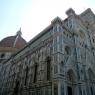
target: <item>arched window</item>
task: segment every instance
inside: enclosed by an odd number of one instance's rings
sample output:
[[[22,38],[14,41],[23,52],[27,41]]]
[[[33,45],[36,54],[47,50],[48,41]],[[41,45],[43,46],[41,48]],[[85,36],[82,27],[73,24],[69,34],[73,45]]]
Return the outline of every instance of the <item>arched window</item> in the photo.
[[[37,68],[38,70],[37,62],[35,62],[34,67],[34,77],[33,82],[35,83],[37,80]]]
[[[73,85],[73,83],[77,82],[76,81],[76,77],[74,71],[71,69],[69,69],[67,73],[67,80],[72,83],[71,85]]]
[[[93,71],[92,72],[91,68],[88,69],[88,74],[90,83],[94,85],[95,87],[95,84],[93,84],[93,81],[95,81],[95,75]],[[90,91],[91,95],[94,95],[94,90],[93,86],[90,86]]]
[[[72,70],[69,70],[67,73],[67,77],[68,81],[72,81],[71,82],[75,81],[75,76]]]
[[[19,85],[20,84],[19,81],[16,81],[15,86],[13,93],[13,95],[18,95]]]
[[[58,95],[58,85],[56,84],[54,84],[54,95]]]
[[[62,73],[63,72],[64,62],[62,60],[60,63],[60,72]]]
[[[71,50],[69,46],[65,46],[65,52],[68,56],[69,54],[70,56]]]
[[[3,52],[0,57],[3,58],[5,57],[5,54]]]
[[[76,81],[75,72],[74,74],[73,70],[70,69],[67,73],[67,77],[68,85],[67,87],[68,95],[74,95],[75,91],[75,85],[74,84]]]
[[[94,81],[95,79],[95,75],[91,69],[89,67],[88,71],[89,81]]]
[[[50,80],[50,76],[51,70],[50,71],[51,67],[51,58],[49,56],[46,58],[47,66],[47,80]]]
[[[27,83],[27,81],[29,69],[27,65],[25,75],[25,86]]]

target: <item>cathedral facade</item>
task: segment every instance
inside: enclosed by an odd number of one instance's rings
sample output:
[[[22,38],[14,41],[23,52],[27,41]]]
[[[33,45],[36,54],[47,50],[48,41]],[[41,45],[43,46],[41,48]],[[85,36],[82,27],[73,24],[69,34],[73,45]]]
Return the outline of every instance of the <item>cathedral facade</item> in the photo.
[[[8,46],[6,47],[3,41],[0,42],[4,45],[0,44],[0,95],[95,95],[95,16],[91,9],[88,9],[79,15],[76,14],[74,10],[70,8],[66,12],[66,13],[68,17],[64,20],[63,20],[58,17],[51,21],[51,24],[29,42],[25,44],[24,38],[22,42],[21,37],[21,32],[19,31],[16,36],[14,42],[12,46]],[[21,43],[23,43],[23,47],[19,48],[17,47],[20,47]],[[8,43],[7,40],[4,42]]]

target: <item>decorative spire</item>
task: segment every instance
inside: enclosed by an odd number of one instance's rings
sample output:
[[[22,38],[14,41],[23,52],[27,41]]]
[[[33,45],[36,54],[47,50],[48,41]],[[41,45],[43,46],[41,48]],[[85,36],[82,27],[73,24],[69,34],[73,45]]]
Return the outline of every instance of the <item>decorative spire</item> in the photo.
[[[68,16],[75,15],[75,11],[71,8],[69,8],[66,12],[66,13]]]
[[[57,16],[57,17],[52,20],[51,23],[55,24],[56,23],[62,23],[62,22],[61,18]]]
[[[13,46],[14,48],[19,37],[21,37],[22,33],[21,30],[21,26],[20,29],[17,31],[15,40]]]
[[[16,34],[17,36],[21,36],[22,35],[21,28],[20,26],[20,28],[17,32]]]

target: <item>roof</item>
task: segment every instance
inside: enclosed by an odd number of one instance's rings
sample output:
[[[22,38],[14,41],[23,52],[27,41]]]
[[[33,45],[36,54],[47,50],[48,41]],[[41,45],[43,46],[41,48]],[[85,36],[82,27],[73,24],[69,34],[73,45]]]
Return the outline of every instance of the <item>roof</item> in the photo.
[[[11,36],[7,37],[0,41],[0,47],[11,47],[19,49],[25,46],[26,45],[26,41],[20,36],[22,35],[18,35],[14,36]]]

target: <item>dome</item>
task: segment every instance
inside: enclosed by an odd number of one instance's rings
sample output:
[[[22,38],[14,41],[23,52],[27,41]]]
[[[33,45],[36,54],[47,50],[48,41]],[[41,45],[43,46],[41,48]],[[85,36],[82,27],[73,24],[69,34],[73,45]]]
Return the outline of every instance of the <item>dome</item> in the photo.
[[[0,47],[8,47],[15,48],[19,49],[25,46],[26,45],[26,41],[21,37],[21,32],[19,33],[18,31],[17,34],[18,35],[12,36],[7,37],[0,41]]]

